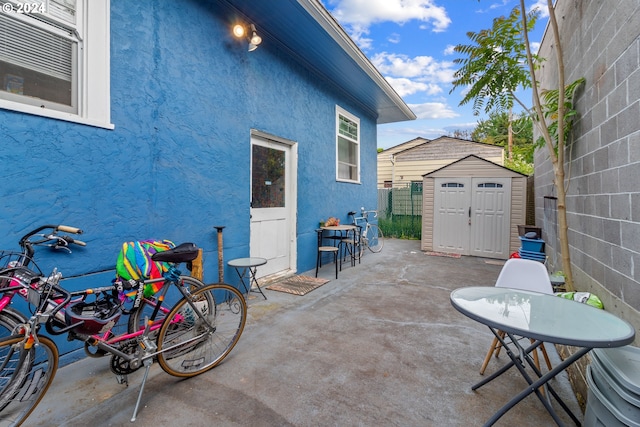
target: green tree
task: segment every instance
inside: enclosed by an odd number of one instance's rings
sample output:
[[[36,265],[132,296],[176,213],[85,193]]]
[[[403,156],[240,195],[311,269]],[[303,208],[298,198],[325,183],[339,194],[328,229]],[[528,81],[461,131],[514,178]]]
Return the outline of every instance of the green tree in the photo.
[[[449,133],[449,136],[454,138],[468,140],[472,140],[471,132],[469,130],[463,129],[457,129]]]
[[[509,113],[503,112],[494,112],[490,114],[488,119],[479,121],[472,133],[473,140],[503,147],[507,150],[507,154],[504,165],[511,169],[530,176],[533,172],[533,155],[535,147],[533,141],[533,123],[530,117],[526,115],[522,115],[518,117],[510,117]]]
[[[515,101],[532,117],[535,125],[541,135],[540,144],[546,147],[554,172],[554,183],[557,193],[558,232],[563,269],[568,290],[574,290],[569,250],[567,217],[566,212],[566,194],[569,181],[565,174],[565,153],[566,143],[575,113],[572,102],[576,89],[585,79],[580,79],[567,86],[565,80],[563,54],[553,0],[546,0],[549,16],[549,27],[557,60],[557,72],[558,88],[545,90],[539,87],[536,77],[536,71],[539,58],[531,52],[528,33],[533,28],[537,15],[536,11],[527,13],[524,0],[508,16],[494,19],[492,28],[478,33],[467,33],[473,44],[456,46],[455,51],[467,57],[455,60],[462,67],[455,73],[452,91],[459,87],[469,88],[460,104],[465,104],[472,101],[476,115],[482,108],[486,112],[511,110]],[[533,107],[529,108],[514,95],[518,88],[531,88],[533,96]]]

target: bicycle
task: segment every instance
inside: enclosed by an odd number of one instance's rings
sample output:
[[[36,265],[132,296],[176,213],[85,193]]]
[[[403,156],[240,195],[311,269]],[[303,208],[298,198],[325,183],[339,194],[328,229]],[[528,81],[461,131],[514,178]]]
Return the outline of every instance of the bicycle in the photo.
[[[227,356],[238,342],[246,324],[247,307],[242,294],[235,287],[222,283],[207,285],[191,276],[182,276],[177,266],[194,260],[198,254],[197,245],[184,243],[166,251],[156,253],[149,258],[151,262],[167,263],[167,272],[160,278],[126,281],[117,279],[109,286],[70,292],[59,285],[63,275],[56,270],[47,276],[43,276],[33,261],[33,245],[66,247],[74,239],[57,235],[57,231],[70,231],[73,227],[43,226],[27,234],[20,242],[22,250],[0,273],[0,321],[14,315],[5,302],[20,294],[34,308],[30,317],[25,322],[22,314],[16,318],[22,322],[14,327],[8,320],[12,335],[0,338],[0,424],[20,425],[31,413],[46,393],[55,375],[58,365],[58,348],[51,339],[38,333],[41,326],[51,335],[68,334],[68,340],[83,340],[85,352],[92,357],[112,356],[110,366],[120,383],[127,384],[127,375],[145,366],[143,378],[131,421],[135,421],[151,363],[157,361],[165,372],[176,377],[192,377],[214,368]],[[53,230],[35,242],[29,239],[46,228]],[[145,294],[150,286],[155,286],[156,292]]]
[[[384,245],[384,239],[383,234],[377,224],[369,222],[369,214],[376,218],[378,214],[376,210],[372,210],[366,211],[364,207],[361,207],[360,216],[356,218],[356,212],[352,211],[348,212],[348,216],[352,217],[352,224],[357,226],[360,231],[360,235],[358,240],[359,252],[359,256],[362,256],[365,247],[374,253],[379,253],[382,249]]]
[[[81,234],[83,231],[74,227],[45,225],[37,228],[21,238],[19,244],[21,248],[21,252],[9,251],[0,251],[0,275],[7,275],[19,280],[30,281],[43,274],[33,260],[34,252],[33,246],[47,246],[57,250],[63,249],[71,253],[68,245],[73,244],[81,246],[87,246],[84,242],[66,235],[62,236],[56,235],[59,231],[76,234]],[[27,322],[28,318],[18,311],[9,306],[18,291],[18,287],[10,291],[0,295],[0,339],[5,338],[13,333],[18,326]],[[50,235],[56,238],[45,238],[43,234],[41,240],[31,242],[30,238],[43,230],[51,228]],[[26,296],[24,290],[22,297]]]

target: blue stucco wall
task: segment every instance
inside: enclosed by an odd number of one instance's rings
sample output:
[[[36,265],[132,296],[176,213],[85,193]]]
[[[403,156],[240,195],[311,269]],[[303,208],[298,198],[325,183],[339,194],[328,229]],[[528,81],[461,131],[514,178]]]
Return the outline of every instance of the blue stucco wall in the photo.
[[[88,245],[71,254],[40,252],[37,258],[44,272],[56,265],[66,275],[79,275],[113,268],[122,241],[149,238],[171,239],[176,242],[193,241],[205,250],[205,281],[217,281],[217,245],[214,225],[225,225],[224,238],[225,259],[249,255],[250,132],[252,128],[298,142],[298,272],[315,268],[315,232],[319,219],[336,215],[346,222],[348,210],[376,206],[376,120],[330,84],[293,61],[272,40],[266,39],[255,52],[247,52],[246,44],[231,38],[229,14],[214,1],[171,2],[111,0],[111,108],[114,131],[46,118],[0,110],[2,175],[0,231],[4,237],[3,248],[16,248],[21,234],[43,223],[67,224],[83,228]],[[362,185],[335,182],[335,109],[337,104],[361,119]],[[97,285],[94,275],[91,283],[75,279],[70,287]],[[233,283],[235,273],[225,270],[225,279]],[[109,278],[109,272],[97,278]]]

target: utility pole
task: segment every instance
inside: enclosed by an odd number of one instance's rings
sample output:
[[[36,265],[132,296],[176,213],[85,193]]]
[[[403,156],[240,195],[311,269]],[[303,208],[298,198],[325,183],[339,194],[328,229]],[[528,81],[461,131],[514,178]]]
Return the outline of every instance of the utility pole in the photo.
[[[512,110],[510,106],[509,110],[508,123],[508,158],[511,162],[513,159],[513,142],[512,121]]]

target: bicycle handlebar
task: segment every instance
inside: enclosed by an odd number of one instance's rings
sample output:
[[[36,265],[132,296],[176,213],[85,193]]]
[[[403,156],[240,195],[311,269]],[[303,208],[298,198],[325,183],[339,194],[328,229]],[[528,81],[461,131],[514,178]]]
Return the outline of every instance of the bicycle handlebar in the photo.
[[[56,233],[60,231],[75,234],[81,234],[84,232],[80,228],[63,225],[53,225],[49,224],[40,226],[26,234],[20,239],[19,244],[23,249],[23,254],[28,258],[32,258],[34,253],[33,246],[48,246],[57,249],[64,249],[70,252],[69,244],[75,244],[79,246],[86,246],[86,242],[75,239],[69,236],[60,236]],[[42,238],[38,240],[32,241],[31,238],[37,235]],[[39,233],[48,229],[52,230],[48,233]]]
[[[372,213],[373,213],[373,217],[375,218],[379,215],[377,210],[371,210],[367,211],[362,206],[360,211],[361,215],[362,216],[358,217],[355,216],[357,212],[355,211],[351,211],[347,213],[348,216],[352,216],[355,220],[368,220],[368,215]]]
[[[76,239],[74,239],[69,236],[62,236],[61,238],[67,242],[68,243],[76,244],[77,245],[82,246],[86,246],[86,242]]]
[[[69,233],[77,234],[81,234],[84,232],[81,229],[74,227],[62,225],[58,225],[58,226],[54,228],[58,231],[61,231]]]

